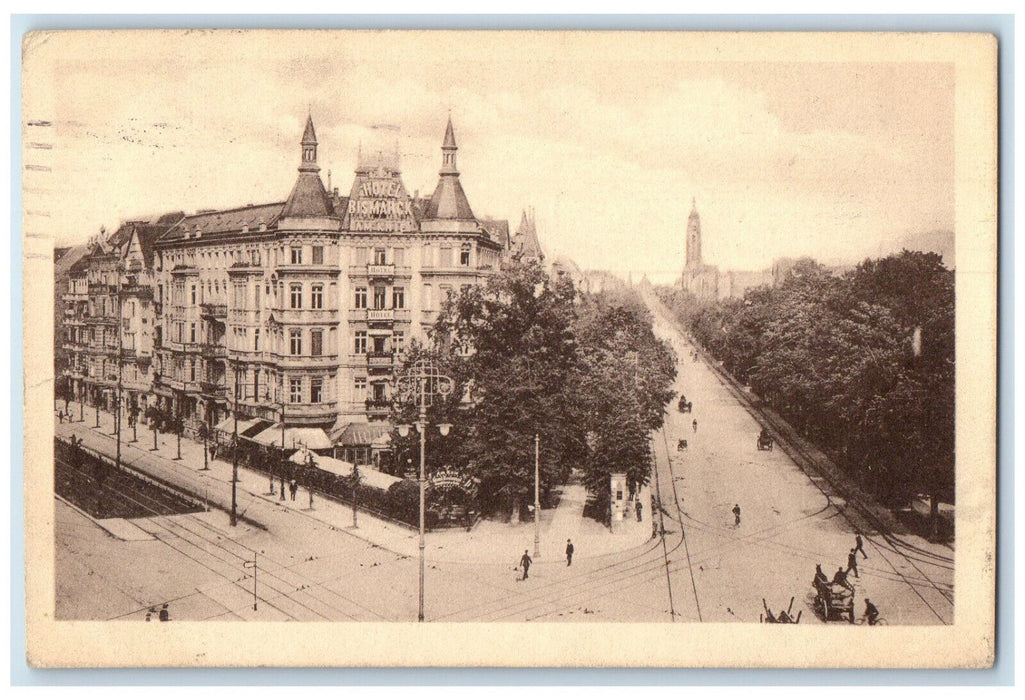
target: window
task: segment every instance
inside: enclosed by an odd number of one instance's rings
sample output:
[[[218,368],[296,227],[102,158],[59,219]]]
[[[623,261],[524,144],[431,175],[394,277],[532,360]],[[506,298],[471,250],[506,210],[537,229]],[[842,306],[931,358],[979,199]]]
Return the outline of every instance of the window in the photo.
[[[322,355],[323,345],[323,331],[319,329],[311,330],[311,349],[310,354],[313,356],[318,356]]]
[[[464,243],[461,248],[460,257],[460,266],[470,266],[471,243]]]
[[[197,303],[197,286],[194,284],[190,286],[190,293],[191,305],[195,306]]]
[[[254,389],[252,398],[257,401],[260,400],[259,383],[260,385],[260,370],[256,370],[254,373],[254,378],[253,383]]]
[[[433,307],[433,293],[432,286],[429,284],[425,284],[423,290],[423,310],[431,310]]]
[[[195,382],[196,380],[196,364],[190,362],[189,367],[190,381]]]
[[[194,344],[197,342],[196,335],[196,322],[192,322],[190,325],[190,342]]]
[[[374,265],[382,265],[386,264],[386,249],[382,248],[375,248],[374,253]]]
[[[386,288],[382,286],[374,287],[374,309],[382,309],[386,308]]]
[[[367,350],[367,331],[355,331],[354,336],[354,354],[365,354]]]
[[[392,343],[393,345],[393,351],[397,354],[403,354],[405,349],[404,341],[405,341],[404,333],[401,331],[397,331],[393,333]]]
[[[310,389],[310,403],[320,403],[323,399],[322,393],[323,393],[323,378],[311,378]]]
[[[237,309],[245,309],[245,287],[241,284],[234,284],[234,307]]]
[[[367,308],[367,287],[355,287],[355,300],[354,304],[356,309],[363,309]]]
[[[302,247],[294,246],[290,248],[291,260],[291,264],[296,265],[302,264]]]
[[[259,282],[255,286],[255,309],[258,310],[260,309],[261,286]]]
[[[291,403],[302,403],[302,382],[301,378],[291,378],[289,381],[289,399]]]
[[[393,308],[398,309],[404,309],[404,287],[394,287],[392,295],[393,299]]]
[[[453,292],[451,285],[439,285],[440,293],[441,297],[447,301],[451,299]]]
[[[299,329],[293,329],[289,331],[290,343],[290,355],[302,355],[302,331]]]
[[[433,249],[428,242],[423,245],[422,262],[422,267],[429,268],[434,267],[434,258]]]
[[[311,299],[311,309],[323,309],[323,284],[315,284],[312,286]]]
[[[312,264],[317,265],[322,265],[324,262],[324,250],[323,246],[312,246]]]
[[[368,262],[368,249],[364,247],[360,247],[355,249],[355,265],[366,265]]]
[[[372,388],[373,399],[379,402],[387,400],[386,389],[386,384],[382,382],[371,384]]]
[[[444,246],[440,248],[440,254],[439,267],[445,268],[453,265],[452,247],[448,246]]]
[[[260,329],[254,329],[254,351],[260,351]]]
[[[290,305],[292,309],[302,309],[302,288],[301,284],[292,284],[290,287]]]
[[[393,263],[397,266],[405,266],[405,248],[393,248]]]
[[[366,397],[367,381],[365,377],[356,377],[354,380],[354,399],[357,401],[364,401]]]

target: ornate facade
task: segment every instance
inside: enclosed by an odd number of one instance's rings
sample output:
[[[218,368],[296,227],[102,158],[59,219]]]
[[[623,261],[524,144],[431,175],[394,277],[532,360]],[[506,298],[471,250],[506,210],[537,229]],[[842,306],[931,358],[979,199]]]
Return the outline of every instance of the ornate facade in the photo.
[[[187,427],[214,426],[232,414],[237,396],[240,417],[281,422],[289,426],[318,428],[337,438],[349,426],[388,418],[394,374],[412,338],[425,338],[447,296],[483,280],[499,268],[510,247],[508,222],[477,219],[460,184],[454,130],[450,119],[443,137],[439,180],[431,197],[409,196],[403,182],[398,153],[359,154],[349,195],[325,189],[319,174],[318,141],[311,117],[301,138],[297,181],[285,201],[191,214],[170,214],[148,222],[128,222],[111,237],[94,243],[88,256],[74,266],[66,282],[65,315],[87,329],[88,349],[79,353],[82,335],[76,335],[67,373],[94,399],[120,381],[134,405],[160,404],[183,416]]]

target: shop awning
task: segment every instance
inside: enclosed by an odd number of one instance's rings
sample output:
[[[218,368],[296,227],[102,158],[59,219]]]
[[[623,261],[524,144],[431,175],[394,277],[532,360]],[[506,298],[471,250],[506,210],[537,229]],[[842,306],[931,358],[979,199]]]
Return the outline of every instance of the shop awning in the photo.
[[[332,444],[326,433],[321,428],[305,427],[286,427],[284,433],[284,444],[286,449],[293,449],[299,446],[303,445],[312,450],[325,449],[330,449]],[[252,437],[252,441],[269,446],[280,446],[282,441],[281,423],[272,425],[261,432]]]
[[[238,420],[238,434],[243,437],[249,437],[265,429],[272,424],[268,421],[258,418]],[[234,418],[228,418],[216,425],[215,430],[226,434],[233,435],[235,430],[235,422]]]
[[[359,467],[360,479],[363,484],[385,491],[391,486],[403,479],[366,467]],[[344,477],[351,476],[355,465],[348,462],[321,455],[313,454],[313,461],[316,468]],[[289,459],[292,463],[305,465],[309,463],[309,452],[300,449]]]
[[[358,423],[349,423],[343,426],[336,425],[331,431],[331,437],[336,445],[344,447],[363,446],[387,446],[390,442],[392,426],[387,422],[380,422],[370,423],[360,422]]]

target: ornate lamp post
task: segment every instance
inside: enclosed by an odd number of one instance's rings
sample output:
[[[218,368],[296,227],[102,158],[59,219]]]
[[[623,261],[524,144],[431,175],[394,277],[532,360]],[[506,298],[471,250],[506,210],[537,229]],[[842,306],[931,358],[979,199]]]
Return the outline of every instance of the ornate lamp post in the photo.
[[[424,622],[425,527],[425,461],[427,418],[427,409],[435,395],[444,396],[452,392],[453,384],[452,379],[440,373],[429,359],[420,359],[399,378],[400,392],[412,398],[419,410],[419,417],[415,426],[420,436],[420,464],[418,477],[419,491],[419,591],[418,622]],[[408,436],[411,425],[401,424],[396,426],[401,437]],[[442,436],[447,436],[452,426],[447,423],[442,423],[437,425]]]

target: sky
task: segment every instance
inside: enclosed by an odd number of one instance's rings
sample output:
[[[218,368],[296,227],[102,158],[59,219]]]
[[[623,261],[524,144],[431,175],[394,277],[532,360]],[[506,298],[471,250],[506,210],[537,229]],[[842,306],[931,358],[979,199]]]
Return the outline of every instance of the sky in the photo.
[[[541,243],[550,256],[567,255],[584,268],[648,274],[656,279],[677,276],[684,263],[684,233],[693,200],[702,218],[704,260],[723,269],[762,270],[778,257],[808,255],[827,262],[849,262],[897,250],[909,241],[943,241],[954,228],[954,68],[945,62],[836,62],[828,51],[803,51],[799,62],[771,49],[763,58],[738,48],[736,35],[711,44],[636,33],[617,36],[545,33],[468,34],[195,32],[170,34],[88,33],[52,35],[25,44],[25,143],[52,142],[53,148],[27,150],[26,163],[46,161],[49,171],[25,171],[25,229],[51,233],[59,244],[83,242],[104,227],[110,232],[125,218],[285,200],[296,178],[304,121],[312,113],[319,141],[320,175],[346,194],[352,182],[358,149],[380,141],[379,124],[396,125],[406,188],[430,194],[436,184],[446,119],[454,121],[462,183],[475,214],[518,222],[524,207],[535,208]]]

